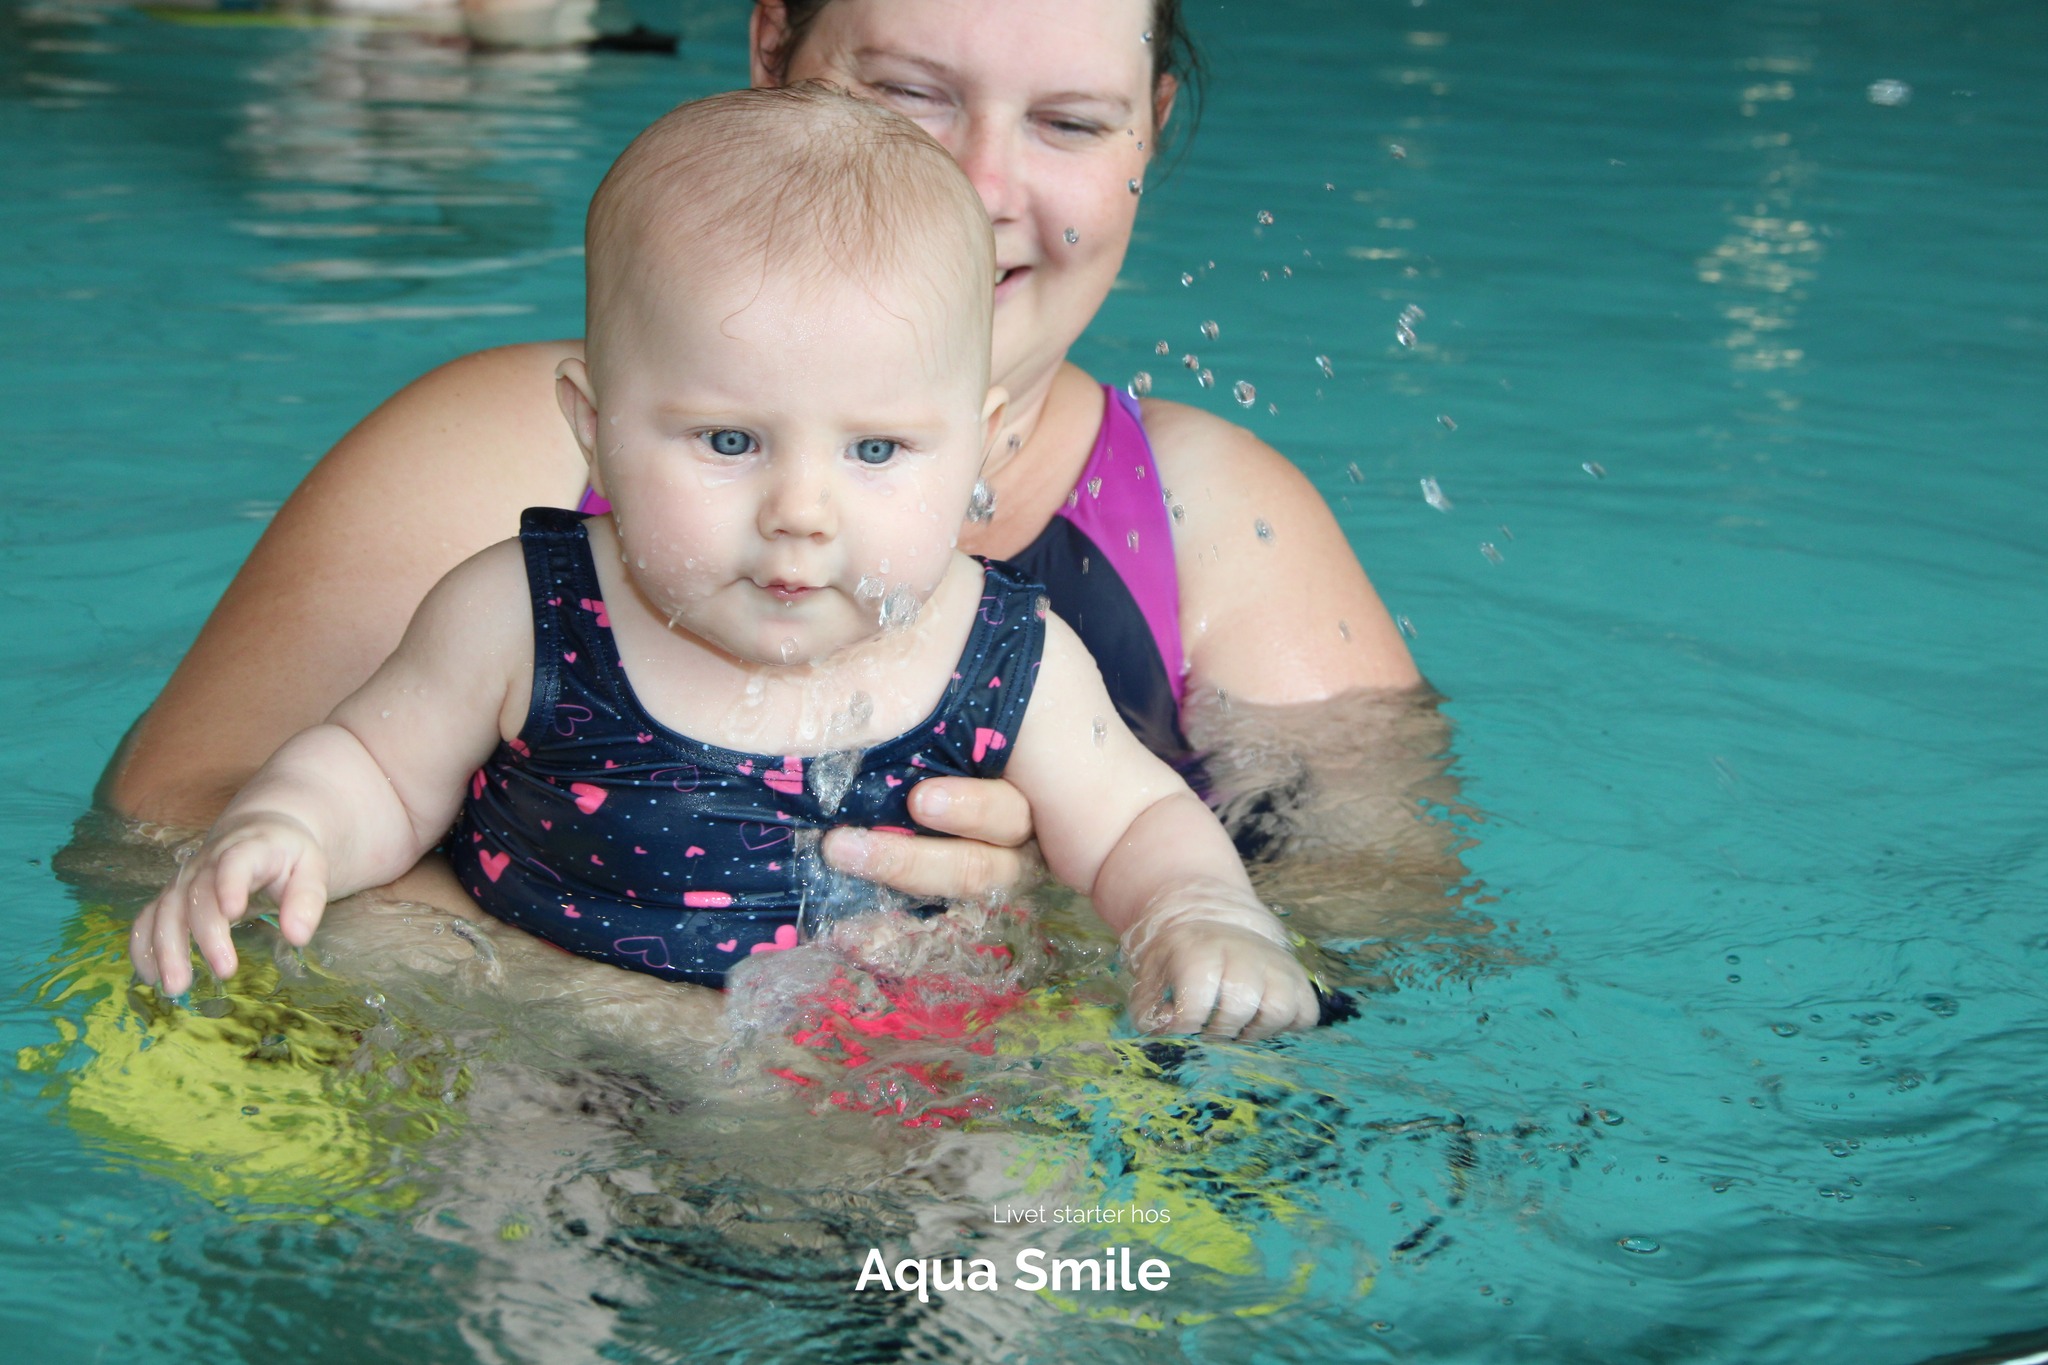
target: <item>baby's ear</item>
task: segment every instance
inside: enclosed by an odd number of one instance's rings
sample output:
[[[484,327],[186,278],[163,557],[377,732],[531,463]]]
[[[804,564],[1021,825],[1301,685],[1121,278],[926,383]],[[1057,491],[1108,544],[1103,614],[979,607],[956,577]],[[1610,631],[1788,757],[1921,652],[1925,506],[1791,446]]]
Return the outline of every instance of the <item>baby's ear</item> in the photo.
[[[1009,397],[1007,390],[1000,386],[990,386],[985,399],[983,417],[985,426],[984,439],[984,458],[993,453],[998,433],[1004,421]]]
[[[598,425],[598,411],[587,367],[583,359],[572,357],[561,361],[556,370],[556,392],[559,406],[590,468],[594,488],[598,475],[596,453]]]

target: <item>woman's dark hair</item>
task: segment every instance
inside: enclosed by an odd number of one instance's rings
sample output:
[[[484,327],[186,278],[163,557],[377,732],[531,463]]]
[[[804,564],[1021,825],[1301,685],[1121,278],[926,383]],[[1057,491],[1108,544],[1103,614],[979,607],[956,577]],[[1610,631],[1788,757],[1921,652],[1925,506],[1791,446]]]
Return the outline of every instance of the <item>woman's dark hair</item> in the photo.
[[[1208,69],[1186,26],[1180,0],[1151,0],[1152,17],[1148,40],[1153,48],[1154,89],[1162,77],[1172,76],[1178,85],[1174,106],[1173,131],[1163,127],[1155,132],[1159,153],[1192,132],[1199,120]],[[785,80],[789,58],[800,48],[811,25],[832,0],[784,0],[785,32],[782,44],[764,57],[777,81]]]

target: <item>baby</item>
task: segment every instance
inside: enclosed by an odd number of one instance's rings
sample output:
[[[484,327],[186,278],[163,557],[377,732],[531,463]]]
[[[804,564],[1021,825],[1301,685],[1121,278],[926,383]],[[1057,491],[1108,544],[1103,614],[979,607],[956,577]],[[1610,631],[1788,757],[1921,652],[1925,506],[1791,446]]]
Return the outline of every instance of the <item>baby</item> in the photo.
[[[674,110],[629,146],[598,189],[588,214],[588,360],[563,362],[557,392],[609,515],[529,510],[519,534],[453,569],[425,598],[393,656],[324,722],[287,742],[228,806],[197,853],[138,919],[131,950],[140,976],[178,994],[191,984],[190,944],[222,978],[236,969],[230,931],[259,890],[275,898],[285,938],[308,943],[329,900],[392,880],[438,843],[483,910],[572,952],[677,980],[719,986],[734,963],[796,944],[816,860],[798,855],[832,824],[908,827],[908,790],[926,775],[1004,776],[1027,796],[1049,870],[1089,895],[1133,966],[1132,1015],[1142,1028],[1254,1039],[1317,1021],[1316,995],[1213,815],[1119,720],[1089,655],[1031,582],[954,549],[1007,395],[989,386],[994,244],[980,199],[949,155],[907,119],[817,86],[726,94]]]

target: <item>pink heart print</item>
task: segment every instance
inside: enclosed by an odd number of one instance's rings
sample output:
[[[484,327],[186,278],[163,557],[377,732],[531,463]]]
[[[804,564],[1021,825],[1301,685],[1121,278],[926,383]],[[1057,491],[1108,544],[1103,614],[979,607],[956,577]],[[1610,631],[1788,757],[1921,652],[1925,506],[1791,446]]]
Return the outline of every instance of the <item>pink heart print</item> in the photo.
[[[736,950],[738,942],[737,938],[733,938],[713,945],[720,951],[730,953]]]
[[[687,858],[692,857],[700,857],[705,856],[705,850],[699,846],[691,845],[686,848],[684,856]]]
[[[894,788],[902,785],[902,780],[894,775],[885,774],[884,779],[885,785],[890,788]]]
[[[773,943],[760,943],[752,946],[749,954],[755,954],[789,950],[797,946],[798,933],[795,926],[785,924],[776,929]]]
[[[793,841],[793,831],[785,826],[771,825],[761,822],[744,822],[738,827],[743,844],[750,851],[762,851]]]
[[[731,895],[722,891],[685,891],[684,902],[686,907],[698,909],[718,909],[728,907],[732,901]]]
[[[479,862],[486,875],[494,884],[500,879],[510,862],[510,854],[503,852],[494,853],[486,850],[479,853]]]
[[[671,962],[668,946],[664,938],[656,936],[636,936],[616,940],[613,946],[620,955],[638,958],[650,968],[661,969],[669,967]]]
[[[745,760],[738,764],[736,769],[739,774],[743,776],[751,775],[753,771],[753,764],[751,760]]]
[[[568,651],[563,654],[564,661],[571,664],[576,662],[578,655],[578,651]]]
[[[596,616],[596,625],[602,628],[610,628],[610,623],[605,603],[601,600],[584,598],[579,600],[579,604],[584,610],[594,612]]]
[[[781,769],[767,771],[763,775],[764,782],[771,788],[784,795],[797,795],[803,790],[804,781],[801,760],[794,756],[786,756]]]
[[[604,789],[586,783],[576,782],[570,784],[570,791],[574,794],[576,806],[585,814],[595,813],[606,801],[608,794]]]
[[[973,761],[980,762],[988,751],[1003,749],[1006,745],[1005,736],[994,730],[978,726],[975,731],[975,741],[973,751]]]
[[[480,799],[487,785],[487,780],[484,771],[480,768],[473,773],[470,782],[470,787],[472,799]]]

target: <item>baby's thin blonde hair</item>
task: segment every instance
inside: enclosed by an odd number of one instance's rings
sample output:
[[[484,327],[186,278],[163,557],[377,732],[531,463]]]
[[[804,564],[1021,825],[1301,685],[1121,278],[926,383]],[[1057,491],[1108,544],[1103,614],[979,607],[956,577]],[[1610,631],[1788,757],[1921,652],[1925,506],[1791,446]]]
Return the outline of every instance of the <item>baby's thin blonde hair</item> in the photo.
[[[911,120],[821,82],[729,92],[680,106],[643,131],[618,158],[592,198],[586,223],[587,339],[589,362],[601,390],[606,350],[618,340],[615,325],[677,273],[726,280],[796,271],[813,279],[850,279],[872,290],[878,282],[907,284],[933,304],[936,315],[967,330],[932,339],[938,345],[975,338],[985,367],[993,307],[994,251],[992,232],[978,195],[951,156]]]

